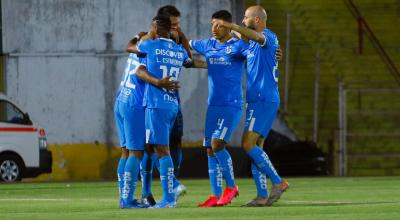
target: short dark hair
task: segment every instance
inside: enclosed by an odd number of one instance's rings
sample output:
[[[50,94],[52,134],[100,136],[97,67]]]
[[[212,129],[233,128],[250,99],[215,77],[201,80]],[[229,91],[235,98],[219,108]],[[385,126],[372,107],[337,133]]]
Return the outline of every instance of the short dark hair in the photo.
[[[169,31],[171,28],[171,19],[170,21],[169,17],[161,15],[158,15],[153,18],[153,22],[155,22],[158,28],[164,28]]]
[[[169,17],[173,16],[174,17],[180,17],[181,15],[179,11],[175,6],[171,5],[166,5],[160,8],[159,9],[157,13],[157,15],[163,15]]]
[[[230,12],[226,10],[220,10],[216,12],[212,15],[212,19],[220,19],[228,22],[232,22],[232,16]]]

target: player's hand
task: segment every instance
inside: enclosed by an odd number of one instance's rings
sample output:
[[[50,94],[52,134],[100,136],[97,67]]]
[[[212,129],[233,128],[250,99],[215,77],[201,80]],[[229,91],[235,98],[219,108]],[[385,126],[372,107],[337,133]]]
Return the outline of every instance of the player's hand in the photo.
[[[179,83],[179,81],[171,81],[171,77],[173,76],[167,76],[162,79],[158,80],[157,85],[159,87],[164,88],[171,91],[174,91],[180,88]]]
[[[283,51],[279,48],[277,48],[275,56],[278,61],[281,61],[283,56]]]
[[[140,38],[146,35],[148,33],[146,32],[140,32],[136,35]]]
[[[185,38],[186,37],[184,33],[183,33],[181,28],[179,27],[178,26],[175,30],[178,34],[179,38]]]
[[[147,32],[143,37],[142,35],[143,39],[155,39],[156,37],[156,32],[152,29],[151,28],[149,32]]]

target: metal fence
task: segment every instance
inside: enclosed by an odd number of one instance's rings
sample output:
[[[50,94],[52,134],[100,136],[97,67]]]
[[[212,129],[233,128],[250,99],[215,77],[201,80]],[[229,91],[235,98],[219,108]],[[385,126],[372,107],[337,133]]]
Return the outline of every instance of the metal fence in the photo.
[[[349,83],[339,82],[339,112],[338,116],[339,120],[339,176],[347,176],[349,169],[349,158],[366,157],[381,155],[386,156],[400,156],[400,153],[393,153],[394,150],[384,149],[389,145],[395,146],[400,143],[400,88],[392,82],[382,82],[366,85],[362,82],[355,82]],[[400,152],[400,145],[399,150],[394,152]]]

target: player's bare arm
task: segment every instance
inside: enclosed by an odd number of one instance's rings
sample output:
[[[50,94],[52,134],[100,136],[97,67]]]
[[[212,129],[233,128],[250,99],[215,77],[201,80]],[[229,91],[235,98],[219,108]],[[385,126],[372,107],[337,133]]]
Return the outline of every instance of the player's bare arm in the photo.
[[[250,40],[256,41],[257,42],[263,45],[265,42],[265,37],[264,35],[253,30],[252,29],[240,26],[234,23],[227,22],[220,19],[215,19],[215,24],[218,26],[226,27],[227,28],[237,32],[240,33],[242,39],[244,37]]]
[[[179,41],[185,49],[190,59],[191,57],[192,59],[192,56],[190,48],[189,41],[185,35],[182,31],[180,27],[179,26],[176,30],[176,31],[178,35],[179,39],[178,43]]]
[[[142,66],[139,66],[136,72],[136,76],[146,82],[158,87],[167,89],[168,90],[176,90],[180,88],[179,83],[179,81],[171,81],[171,75],[163,78],[161,79],[156,78],[149,73],[144,65],[140,65]]]
[[[184,66],[187,68],[198,68],[207,69],[208,67],[207,63],[204,59],[200,58],[199,54],[195,54],[193,55],[192,56],[192,62],[190,66]],[[192,49],[189,43],[189,40],[187,40],[189,49],[192,50],[193,48]]]
[[[194,68],[198,68],[207,69],[207,65],[206,61],[202,60],[203,59],[194,58],[193,61],[194,62],[193,65]]]
[[[126,52],[130,53],[134,53],[137,54],[138,52],[136,46],[139,41],[145,36],[149,33],[145,32],[139,32],[134,38],[129,41],[126,49]]]
[[[137,44],[141,41],[149,39],[154,39],[155,37],[155,36],[154,32],[150,31],[148,32],[139,32],[133,39],[129,41],[125,52],[132,53],[138,54],[139,53],[137,49]]]
[[[234,23],[227,22],[219,19],[216,19],[215,23],[219,26],[225,27],[231,29],[233,34],[239,38],[244,39],[247,43],[250,39],[262,45],[264,45],[266,40],[264,35],[256,31],[249,28],[240,26]],[[278,61],[282,60],[283,54],[282,49],[278,48],[275,55]]]

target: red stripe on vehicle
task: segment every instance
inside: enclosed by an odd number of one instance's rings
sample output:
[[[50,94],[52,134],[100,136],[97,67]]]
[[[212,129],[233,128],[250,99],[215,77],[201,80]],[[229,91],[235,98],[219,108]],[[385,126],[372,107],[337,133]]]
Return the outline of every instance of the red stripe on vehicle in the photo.
[[[36,132],[37,130],[37,128],[23,127],[0,127],[0,132]]]

